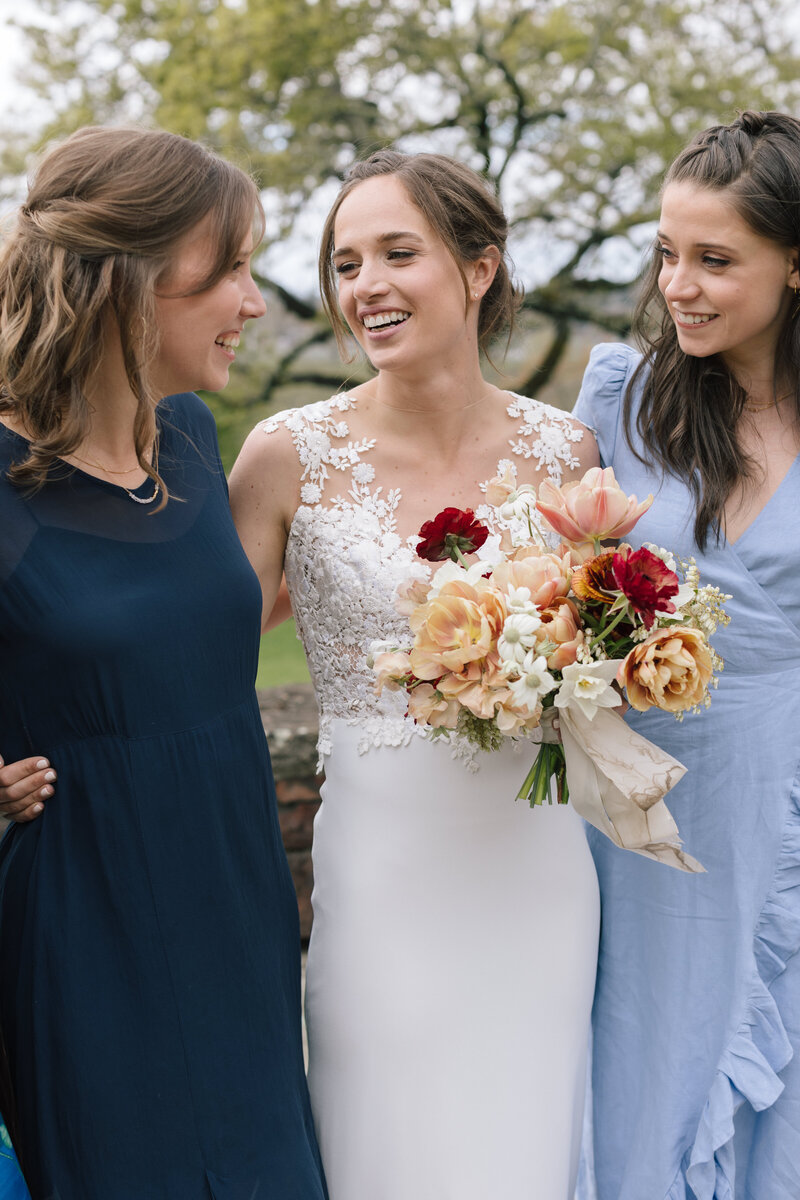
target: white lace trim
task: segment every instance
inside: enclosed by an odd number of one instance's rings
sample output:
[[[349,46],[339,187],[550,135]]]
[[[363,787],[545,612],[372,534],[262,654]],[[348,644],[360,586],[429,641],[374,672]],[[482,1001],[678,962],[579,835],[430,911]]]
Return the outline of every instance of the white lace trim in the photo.
[[[374,677],[366,662],[368,648],[374,639],[407,641],[408,621],[394,610],[394,596],[397,586],[411,575],[429,579],[430,567],[415,556],[416,536],[403,540],[397,532],[397,510],[402,498],[400,490],[374,486],[375,471],[368,458],[376,439],[352,440],[345,415],[358,403],[348,392],[325,401],[276,414],[259,425],[267,435],[285,427],[291,435],[302,468],[300,504],[292,522],[286,550],[285,570],[298,632],[304,646],[320,710],[319,765],[331,751],[331,722],[336,718],[360,729],[359,752],[364,754],[370,747],[406,745],[425,732],[407,717],[404,695],[385,691],[380,698],[374,694]],[[507,413],[519,422],[515,438],[509,441],[512,455],[530,459],[558,485],[565,471],[580,465],[572,447],[584,434],[564,412],[512,393]],[[452,754],[476,770],[474,748],[462,739],[450,738]],[[497,536],[505,525],[494,508],[483,503],[475,511]],[[326,502],[325,491],[339,472],[349,475],[336,496]],[[498,465],[497,474],[514,462],[505,458]]]

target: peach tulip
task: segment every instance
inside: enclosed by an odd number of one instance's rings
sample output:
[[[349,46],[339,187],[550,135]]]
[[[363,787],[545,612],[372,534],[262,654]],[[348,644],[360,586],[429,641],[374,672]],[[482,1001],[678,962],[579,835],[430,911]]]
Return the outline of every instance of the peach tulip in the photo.
[[[652,494],[639,503],[635,495],[629,496],[617,485],[613,469],[595,467],[586,472],[582,480],[569,482],[559,487],[547,479],[540,484],[537,508],[554,530],[569,542],[579,544],[591,540],[596,541],[621,537],[628,533],[653,502]]]

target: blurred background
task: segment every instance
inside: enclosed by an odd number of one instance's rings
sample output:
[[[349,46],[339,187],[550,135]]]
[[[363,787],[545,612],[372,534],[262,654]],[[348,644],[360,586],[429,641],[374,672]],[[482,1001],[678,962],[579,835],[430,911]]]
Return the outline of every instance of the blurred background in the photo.
[[[511,250],[525,295],[521,320],[494,380],[507,388],[571,409],[592,343],[627,337],[637,274],[653,235],[659,184],[665,166],[695,129],[732,119],[738,108],[778,108],[800,115],[800,8],[791,0],[357,0],[0,0],[0,198],[7,211],[23,194],[25,178],[43,147],[81,125],[100,122],[153,124],[204,141],[254,173],[263,188],[269,228],[255,267],[270,309],[264,321],[248,328],[228,390],[207,399],[216,414],[227,467],[252,424],[272,412],[316,400],[370,374],[362,358],[343,365],[318,306],[315,259],[322,220],[350,161],[384,145],[452,153],[484,173],[497,187],[512,222]],[[289,625],[269,635],[259,677],[262,686],[306,679],[303,656]]]

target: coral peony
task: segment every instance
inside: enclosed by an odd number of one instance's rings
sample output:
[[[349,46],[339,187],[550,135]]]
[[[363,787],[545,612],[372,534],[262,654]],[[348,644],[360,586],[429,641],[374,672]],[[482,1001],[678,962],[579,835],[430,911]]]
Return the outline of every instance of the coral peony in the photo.
[[[536,638],[541,653],[545,653],[548,669],[560,671],[576,661],[578,648],[584,644],[584,635],[577,606],[569,599],[563,598],[541,612],[541,624],[537,631]]]
[[[451,729],[455,729],[458,720],[459,706],[455,699],[447,697],[432,684],[425,682],[416,685],[408,694],[408,714],[416,723]]]
[[[616,482],[613,468],[595,467],[586,472],[582,480],[569,482],[559,487],[547,479],[540,484],[537,508],[554,530],[569,542],[578,543],[621,537],[628,533],[653,502],[652,494],[639,504],[635,496],[627,496]]]
[[[417,678],[431,680],[448,671],[459,672],[469,663],[486,657],[495,643],[507,615],[504,598],[499,592],[481,582],[474,586],[465,582],[453,581],[445,585],[438,594],[415,610],[409,620],[415,639],[410,655],[411,668]]]
[[[516,473],[513,464],[506,462],[502,476],[495,476],[487,483],[485,496],[487,503],[495,507],[499,507],[507,501],[509,496],[516,489]]]
[[[372,668],[376,674],[375,687],[376,694],[380,695],[385,686],[390,690],[399,690],[404,687],[412,676],[410,658],[406,651],[396,649],[381,652],[374,655],[371,659]]]
[[[512,560],[499,563],[492,571],[492,584],[506,592],[524,588],[528,588],[531,602],[538,607],[546,607],[568,593],[572,571],[567,557],[533,547]]]
[[[703,702],[712,673],[712,656],[701,632],[687,626],[673,626],[655,631],[643,642],[633,648],[620,666],[617,676],[618,682],[625,687],[628,701],[633,708],[642,711],[653,707],[672,712],[679,712],[692,708]]]

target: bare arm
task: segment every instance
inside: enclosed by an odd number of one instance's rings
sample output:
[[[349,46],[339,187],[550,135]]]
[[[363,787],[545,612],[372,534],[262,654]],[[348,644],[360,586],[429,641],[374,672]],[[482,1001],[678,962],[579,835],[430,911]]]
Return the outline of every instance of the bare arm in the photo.
[[[231,508],[238,533],[246,553],[259,579],[262,590],[262,630],[291,614],[279,615],[288,606],[288,593],[280,597],[284,555],[289,528],[298,503],[300,466],[288,431],[280,429],[268,435],[257,427],[247,438],[232,470],[229,483]]]

